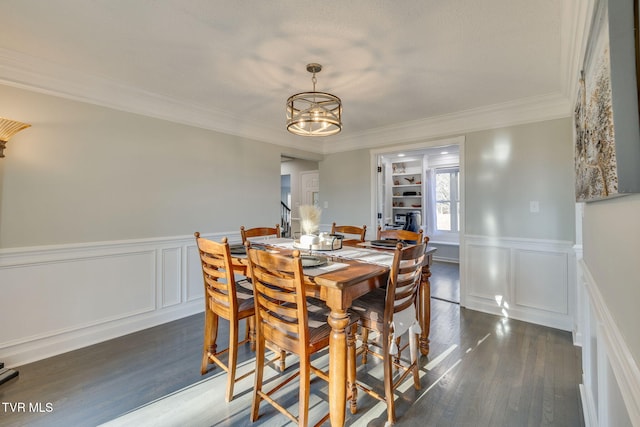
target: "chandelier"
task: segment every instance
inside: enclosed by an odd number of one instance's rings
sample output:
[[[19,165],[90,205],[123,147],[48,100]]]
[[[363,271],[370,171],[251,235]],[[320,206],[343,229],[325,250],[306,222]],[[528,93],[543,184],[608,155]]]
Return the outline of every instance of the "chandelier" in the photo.
[[[315,63],[311,63],[307,65],[307,71],[313,74],[312,80],[313,88],[313,92],[304,92],[293,95],[287,99],[287,130],[294,134],[302,136],[327,136],[336,134],[340,132],[342,127],[341,117],[342,111],[342,104],[340,98],[334,95],[323,92],[316,92],[316,74],[322,70],[322,65]]]

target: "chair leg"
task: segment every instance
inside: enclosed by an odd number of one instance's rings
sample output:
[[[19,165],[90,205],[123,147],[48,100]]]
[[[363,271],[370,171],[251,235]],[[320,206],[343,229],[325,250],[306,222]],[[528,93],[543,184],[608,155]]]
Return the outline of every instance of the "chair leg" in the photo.
[[[207,369],[210,361],[209,354],[215,354],[217,347],[216,343],[218,326],[218,316],[206,307],[205,312],[204,337],[203,342],[203,354],[201,366],[201,375],[207,374]]]
[[[264,340],[259,337],[256,341],[256,355],[254,385],[253,397],[252,402],[251,421],[254,422],[258,419],[260,403],[262,399],[261,395],[262,391],[263,375],[264,370],[265,344]]]
[[[280,360],[279,368],[281,372],[284,372],[286,368],[286,351],[282,350],[280,350],[280,356],[279,360]]]
[[[388,334],[384,334],[382,342],[384,345],[382,350],[383,352],[384,378],[385,399],[387,406],[387,425],[394,425],[396,420],[395,415],[394,397],[393,386],[393,365],[392,356],[389,352],[391,338]]]
[[[367,363],[367,354],[369,350],[368,345],[368,340],[369,330],[363,326],[361,326],[361,334],[362,342],[361,346],[362,350],[362,363],[363,365]]]
[[[227,369],[228,369],[227,388],[225,400],[229,403],[233,398],[233,393],[235,382],[237,360],[238,340],[238,321],[236,317],[235,321],[230,321],[229,350]]]
[[[418,390],[420,389],[420,384],[418,364],[418,348],[419,344],[418,342],[419,338],[419,334],[415,334],[410,328],[409,334],[410,346],[410,352],[413,375],[414,383],[414,388]]]
[[[347,336],[347,376],[348,394],[350,394],[350,410],[353,415],[357,412],[357,398],[356,375],[356,360],[355,337],[357,325],[353,325]]]
[[[307,427],[308,425],[310,385],[310,357],[308,354],[305,360],[300,359],[299,398],[299,406],[298,425],[301,427]]]
[[[397,365],[398,364],[400,363],[401,355],[401,337],[397,337],[396,340],[396,345],[398,349],[398,353],[394,356],[394,361]]]
[[[247,322],[248,335],[250,343],[250,348],[252,352],[255,352],[256,348],[256,344],[255,323],[255,316],[252,316],[247,318],[246,322]]]

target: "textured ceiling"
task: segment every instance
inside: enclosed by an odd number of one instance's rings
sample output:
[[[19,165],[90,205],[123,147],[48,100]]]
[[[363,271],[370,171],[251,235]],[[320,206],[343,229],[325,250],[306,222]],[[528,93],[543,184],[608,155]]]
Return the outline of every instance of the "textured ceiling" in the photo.
[[[554,97],[566,98],[566,39],[566,2],[555,0],[499,0],[325,1],[98,0],[3,0],[0,4],[0,81],[109,106],[268,141],[322,151],[320,141],[289,135],[285,130],[284,104],[290,94],[311,89],[311,77],[304,67],[308,62],[319,62],[325,67],[318,77],[317,89],[342,97],[344,129],[328,143],[347,140],[356,145],[374,132],[386,129],[405,129],[426,120],[497,105],[524,104]]]

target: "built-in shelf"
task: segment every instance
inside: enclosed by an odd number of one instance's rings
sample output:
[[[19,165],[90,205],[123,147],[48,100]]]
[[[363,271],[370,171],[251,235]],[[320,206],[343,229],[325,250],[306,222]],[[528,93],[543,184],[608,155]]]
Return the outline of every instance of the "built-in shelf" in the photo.
[[[403,225],[405,221],[405,215],[409,212],[419,212],[422,218],[424,217],[422,208],[424,191],[423,176],[423,168],[422,159],[413,159],[411,160],[400,160],[391,163],[391,203],[393,215],[392,216],[395,225]],[[421,206],[411,206],[416,204]]]

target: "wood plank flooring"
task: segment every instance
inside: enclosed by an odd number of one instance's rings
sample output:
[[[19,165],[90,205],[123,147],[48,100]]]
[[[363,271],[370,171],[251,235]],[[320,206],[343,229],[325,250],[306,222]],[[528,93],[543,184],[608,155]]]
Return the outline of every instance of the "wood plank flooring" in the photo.
[[[417,391],[410,386],[403,388],[396,399],[398,426],[584,426],[578,388],[581,377],[580,350],[572,345],[571,333],[473,311],[439,299],[432,299],[431,354],[422,360],[422,389]],[[19,367],[20,376],[0,386],[0,426],[95,426],[201,380],[200,370],[203,318],[200,314],[65,354]],[[346,416],[349,425],[383,426],[386,417],[378,402],[367,396],[360,396],[358,414]],[[225,422],[227,412],[221,407],[219,416],[211,420],[211,425],[232,426],[232,421]],[[239,357],[244,360],[252,358],[247,345]],[[221,330],[221,345],[228,339]],[[251,425],[246,407],[246,425]],[[19,403],[25,404],[25,410],[19,410]],[[220,371],[214,368],[208,376]],[[288,424],[283,416],[282,425]],[[266,406],[261,412],[271,410]],[[259,419],[255,425],[264,423]]]

